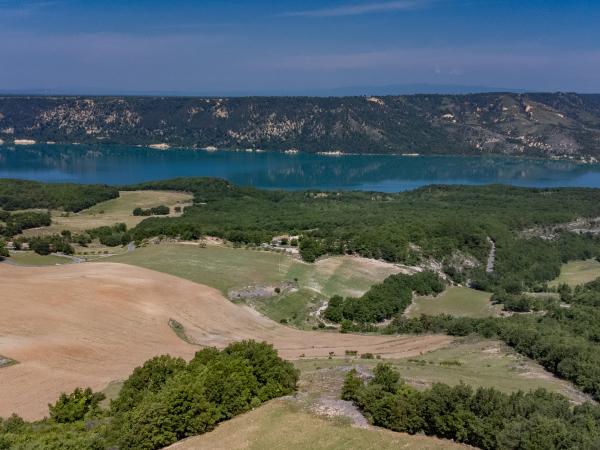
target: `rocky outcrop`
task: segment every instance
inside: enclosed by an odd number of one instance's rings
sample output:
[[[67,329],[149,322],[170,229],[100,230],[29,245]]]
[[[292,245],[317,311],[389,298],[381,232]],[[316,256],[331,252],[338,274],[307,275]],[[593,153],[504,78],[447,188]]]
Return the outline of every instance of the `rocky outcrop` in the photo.
[[[263,149],[284,151],[292,148],[307,152],[437,154],[474,154],[495,153],[592,160],[600,156],[600,95],[558,94],[490,94],[320,98],[301,97],[188,98],[176,97],[0,97],[0,139],[10,144],[17,140],[66,143],[113,143],[139,145],[183,146],[196,148]]]

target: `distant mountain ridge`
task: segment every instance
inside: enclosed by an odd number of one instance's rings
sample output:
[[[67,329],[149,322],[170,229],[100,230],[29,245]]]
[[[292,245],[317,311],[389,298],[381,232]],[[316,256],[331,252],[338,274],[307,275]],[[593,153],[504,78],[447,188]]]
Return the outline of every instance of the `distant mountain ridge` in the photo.
[[[372,85],[355,85],[321,88],[297,88],[293,89],[273,88],[255,89],[257,88],[237,89],[157,90],[118,90],[107,88],[88,86],[71,86],[44,88],[0,89],[0,95],[37,96],[140,96],[216,97],[296,96],[335,97],[341,96],[392,95],[439,94],[467,94],[493,92],[508,92],[519,93],[530,92],[525,89],[510,89],[503,87],[496,87],[475,85],[442,84],[430,83],[406,83],[402,84]]]
[[[60,143],[110,143],[136,145],[160,144],[196,148],[290,150],[313,152],[364,153],[473,154],[500,153],[504,154],[585,159],[600,157],[600,94],[548,93],[498,93],[452,95],[425,94],[389,96],[317,97],[240,97],[218,98],[188,97],[148,97],[16,96],[0,96],[0,138],[5,144],[50,141]]]

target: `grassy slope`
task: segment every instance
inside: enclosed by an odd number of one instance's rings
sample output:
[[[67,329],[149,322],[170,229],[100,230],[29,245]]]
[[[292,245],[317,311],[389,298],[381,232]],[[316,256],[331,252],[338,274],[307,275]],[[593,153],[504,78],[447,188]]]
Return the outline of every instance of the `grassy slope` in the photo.
[[[196,245],[170,244],[159,244],[137,249],[132,253],[108,259],[109,261],[125,263],[140,266],[167,273],[216,288],[225,294],[231,289],[257,284],[274,284],[285,280],[303,276],[311,267],[289,257],[274,253],[213,246],[202,248]]]
[[[390,274],[399,271],[393,265],[382,264],[359,258],[346,257],[335,257],[327,258],[314,264],[308,264],[288,256],[272,252],[213,246],[204,248],[194,245],[172,244],[149,245],[122,256],[112,257],[110,261],[132,264],[175,275],[196,282],[214,287],[226,294],[231,289],[254,285],[267,285],[297,279],[300,287],[313,290],[328,296],[337,293],[344,295],[351,295],[364,292],[374,283],[380,281]]]
[[[596,278],[600,277],[600,262],[591,258],[590,260],[578,261],[572,261],[563,265],[559,277],[551,282],[549,286],[557,286],[562,283],[566,283],[572,286],[574,286],[595,280]]]
[[[500,341],[475,338],[464,338],[447,347],[428,353],[416,358],[389,360],[399,371],[404,379],[417,387],[425,387],[437,381],[453,385],[463,382],[474,387],[494,387],[505,392],[521,390],[525,391],[542,387],[562,394],[577,402],[587,398],[567,382],[554,377],[535,362],[518,354]],[[335,367],[349,363],[342,359],[333,359],[329,360],[301,360],[294,363],[304,373],[321,368]],[[358,364],[367,368],[372,368],[382,360],[365,360],[360,358],[351,360],[352,364]]]
[[[451,287],[436,297],[421,297],[414,299],[412,305],[407,309],[406,314],[409,317],[418,317],[423,314],[428,315],[450,314],[455,316],[476,317],[486,317],[496,315],[500,308],[491,304],[490,300],[491,294],[484,292],[462,287]]]
[[[216,449],[230,450],[239,449],[266,450],[285,449],[343,450],[348,449],[428,449],[435,450],[463,449],[467,447],[447,441],[423,436],[413,436],[382,429],[364,429],[352,427],[344,421],[327,419],[315,416],[291,401],[275,400],[255,410],[223,423],[214,431],[175,444],[168,448],[177,450]]]
[[[132,264],[167,273],[216,288],[226,295],[230,290],[253,286],[274,286],[285,281],[297,280],[299,290],[295,292],[285,293],[268,298],[260,298],[243,301],[277,322],[283,321],[300,328],[313,327],[315,320],[309,313],[316,310],[330,295],[359,295],[368,290],[371,285],[400,270],[395,266],[371,260],[346,256],[325,258],[314,264],[308,264],[283,254],[272,252],[216,246],[201,247],[196,245],[176,244],[159,244],[137,249],[133,252],[109,258],[108,261]]]
[[[58,233],[65,229],[75,232],[80,232],[84,230],[101,226],[110,226],[116,223],[125,223],[129,227],[133,227],[146,217],[132,215],[133,208],[140,207],[145,209],[165,204],[169,207],[190,205],[193,197],[188,193],[160,191],[122,191],[118,198],[102,202],[78,213],[71,213],[67,215],[60,211],[52,211],[52,226],[34,230],[27,230],[26,234]]]
[[[9,260],[19,265],[34,266],[40,266],[62,264],[70,263],[72,261],[69,259],[64,257],[53,255],[47,255],[45,256],[39,255],[31,251],[26,251],[22,252],[12,252]]]

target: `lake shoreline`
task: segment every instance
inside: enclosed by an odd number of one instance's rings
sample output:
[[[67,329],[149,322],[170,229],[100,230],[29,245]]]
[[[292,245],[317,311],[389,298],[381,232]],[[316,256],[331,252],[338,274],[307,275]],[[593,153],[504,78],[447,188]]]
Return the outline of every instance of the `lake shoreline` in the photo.
[[[482,155],[329,153],[271,151],[251,149],[201,149],[188,147],[154,148],[147,146],[127,146],[115,144],[50,144],[20,145],[0,145],[0,178],[17,178],[49,182],[122,185],[179,177],[218,177],[239,185],[268,189],[305,190],[347,190],[393,192],[410,190],[429,185],[472,185],[501,184],[526,187],[552,188],[559,187],[589,187],[600,188],[600,164],[583,164],[579,161],[493,154]]]
[[[390,152],[384,153],[362,152],[324,151],[313,152],[294,149],[227,148],[220,148],[212,146],[199,147],[195,146],[181,146],[164,143],[138,144],[101,143],[57,142],[40,142],[24,138],[14,140],[13,144],[6,141],[0,141],[0,148],[4,147],[15,150],[25,148],[32,148],[38,146],[67,146],[90,147],[130,147],[130,148],[166,151],[190,151],[246,153],[263,153],[284,154],[290,156],[301,154],[337,157],[360,156],[386,156],[418,158],[423,157],[490,157],[513,158],[519,160],[564,161],[579,164],[596,164],[600,165],[600,161],[593,157],[581,155],[575,159],[571,154],[546,156],[491,152],[485,153],[422,153],[414,152],[408,153]]]

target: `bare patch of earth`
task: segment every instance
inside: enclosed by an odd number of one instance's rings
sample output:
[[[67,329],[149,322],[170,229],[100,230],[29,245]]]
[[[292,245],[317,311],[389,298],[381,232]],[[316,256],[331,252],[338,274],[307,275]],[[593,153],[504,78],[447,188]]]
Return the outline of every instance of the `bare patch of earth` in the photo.
[[[180,325],[189,341],[204,346],[224,347],[234,341],[253,339],[272,343],[282,357],[289,359],[340,357],[348,350],[377,354],[389,358],[409,357],[446,346],[453,338],[440,335],[408,336],[388,336],[345,334],[333,332],[303,331],[280,325],[246,307],[235,305],[215,289],[169,275],[137,267],[113,263],[97,263],[31,268],[0,265],[0,284],[5,295],[0,322],[0,352],[20,362],[0,370],[0,416],[8,416],[14,412],[29,420],[39,419],[47,414],[47,404],[55,401],[59,394],[85,385],[99,391],[112,380],[126,378],[134,368],[153,356],[167,354],[191,358],[199,347],[182,340],[172,329],[175,320]]]

